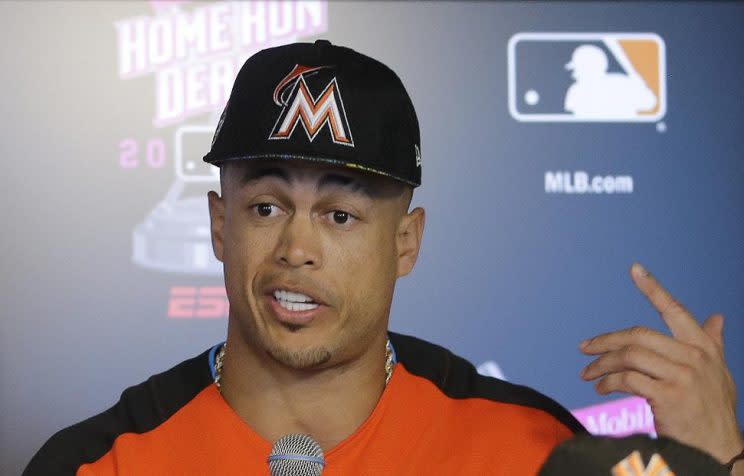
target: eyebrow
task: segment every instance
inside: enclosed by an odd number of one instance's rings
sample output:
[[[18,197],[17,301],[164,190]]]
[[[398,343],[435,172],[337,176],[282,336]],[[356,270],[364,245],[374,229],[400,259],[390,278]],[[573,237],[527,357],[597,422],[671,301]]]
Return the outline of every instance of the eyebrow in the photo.
[[[322,176],[317,185],[317,190],[335,186],[345,188],[352,192],[356,192],[360,191],[366,194],[370,194],[364,183],[352,177],[346,175],[334,173],[329,173]],[[271,177],[277,178],[289,184],[293,181],[290,175],[285,169],[277,167],[261,167],[263,168],[250,169],[243,175],[242,182],[242,186],[257,182],[264,178]]]
[[[329,173],[323,176],[318,183],[318,190],[330,186],[338,186],[349,189],[352,192],[362,191],[366,193],[366,189],[361,182],[351,177],[345,175]]]

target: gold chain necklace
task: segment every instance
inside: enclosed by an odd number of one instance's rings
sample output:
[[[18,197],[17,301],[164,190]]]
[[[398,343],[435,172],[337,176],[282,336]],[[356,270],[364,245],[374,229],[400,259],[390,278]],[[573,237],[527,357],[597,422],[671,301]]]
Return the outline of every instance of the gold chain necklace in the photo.
[[[226,352],[226,343],[224,343],[215,358],[214,369],[214,382],[219,391],[221,388],[221,382],[223,363]],[[393,354],[392,347],[389,338],[386,343],[386,349],[385,353],[386,357],[385,366],[385,371],[386,375],[385,380],[385,385],[387,385],[392,375],[394,363],[393,360]]]

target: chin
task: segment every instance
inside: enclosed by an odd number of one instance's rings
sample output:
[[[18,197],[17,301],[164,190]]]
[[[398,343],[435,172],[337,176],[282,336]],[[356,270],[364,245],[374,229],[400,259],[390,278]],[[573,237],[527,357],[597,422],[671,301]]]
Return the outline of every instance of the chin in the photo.
[[[266,347],[266,352],[276,361],[288,367],[298,370],[303,370],[321,367],[332,359],[332,352],[326,347],[321,345],[315,346],[300,346],[280,345],[270,345]]]

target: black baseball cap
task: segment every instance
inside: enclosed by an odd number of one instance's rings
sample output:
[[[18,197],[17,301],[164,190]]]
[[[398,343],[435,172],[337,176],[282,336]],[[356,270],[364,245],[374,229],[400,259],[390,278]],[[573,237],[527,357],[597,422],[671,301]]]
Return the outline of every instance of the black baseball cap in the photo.
[[[668,437],[652,438],[646,435],[634,435],[621,438],[594,436],[582,433],[556,446],[539,472],[537,476],[595,476],[599,475],[616,476],[628,476],[650,474],[658,475],[695,476],[727,476],[730,472],[709,454]]]
[[[219,165],[225,162],[256,159],[306,160],[348,167],[386,176],[415,187],[421,184],[420,131],[413,104],[398,76],[381,62],[345,47],[336,46],[324,39],[312,43],[297,43],[262,50],[249,58],[238,73],[231,94],[215,132],[210,152],[203,159],[210,164]]]

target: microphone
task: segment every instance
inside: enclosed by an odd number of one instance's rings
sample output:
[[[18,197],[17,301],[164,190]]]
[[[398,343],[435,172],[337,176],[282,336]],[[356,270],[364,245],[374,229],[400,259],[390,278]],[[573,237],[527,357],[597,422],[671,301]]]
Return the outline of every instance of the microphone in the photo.
[[[290,434],[282,437],[275,442],[268,458],[268,462],[271,476],[319,476],[325,464],[323,452],[320,446],[311,436],[304,434]]]

